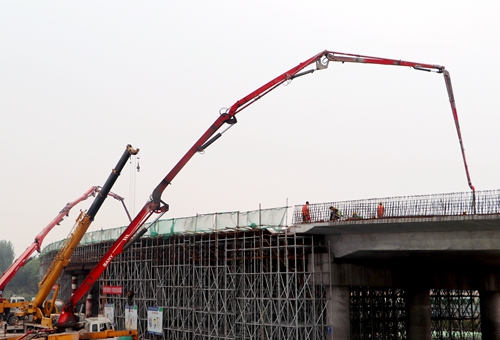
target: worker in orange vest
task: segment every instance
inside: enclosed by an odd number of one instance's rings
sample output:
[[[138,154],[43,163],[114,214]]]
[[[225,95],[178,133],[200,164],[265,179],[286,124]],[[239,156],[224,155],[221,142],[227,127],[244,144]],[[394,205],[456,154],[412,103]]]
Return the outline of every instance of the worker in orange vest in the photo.
[[[306,201],[302,208],[302,214],[303,222],[305,223],[309,223],[311,221],[309,209],[309,201]]]
[[[377,208],[377,218],[382,218],[384,215],[384,207],[382,202],[380,202]]]

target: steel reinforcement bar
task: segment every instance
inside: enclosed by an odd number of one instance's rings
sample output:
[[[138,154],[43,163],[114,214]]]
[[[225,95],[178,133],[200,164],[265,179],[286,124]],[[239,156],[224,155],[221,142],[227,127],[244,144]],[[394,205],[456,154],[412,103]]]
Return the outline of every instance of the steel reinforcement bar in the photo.
[[[380,218],[377,215],[377,208],[381,202],[384,208],[382,218],[426,217],[447,216],[452,216],[472,214],[480,215],[491,214],[500,214],[500,189],[494,190],[425,195],[388,197],[345,201],[314,203],[309,204],[308,208],[309,210],[310,222],[326,222],[330,220],[330,207],[334,207],[338,209],[341,215],[340,221],[349,220],[359,218],[365,219]],[[297,224],[304,223],[302,212],[302,205],[296,205],[294,208],[292,223]]]

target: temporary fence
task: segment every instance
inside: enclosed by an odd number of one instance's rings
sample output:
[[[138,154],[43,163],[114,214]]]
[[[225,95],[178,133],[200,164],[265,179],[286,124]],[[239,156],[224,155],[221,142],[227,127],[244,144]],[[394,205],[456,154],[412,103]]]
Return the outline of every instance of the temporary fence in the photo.
[[[159,220],[153,223],[145,223],[144,227],[150,231],[143,237],[150,237],[167,236],[175,234],[190,233],[201,233],[222,232],[226,230],[237,229],[242,230],[255,228],[264,229],[269,229],[272,231],[280,231],[285,227],[286,216],[288,207],[281,207],[277,208],[263,209],[243,212],[223,212],[208,214],[202,214],[190,217],[165,219]],[[116,228],[87,232],[80,241],[80,245],[104,242],[117,239],[128,226],[123,226]],[[66,240],[65,239],[50,244],[44,247],[42,254],[60,249]]]
[[[292,223],[297,224],[308,222],[321,222],[330,221],[331,206],[339,210],[341,216],[340,220],[368,219],[381,217],[386,218],[452,216],[454,215],[481,214],[500,214],[500,190],[495,190],[438,194],[411,196],[403,196],[332,202],[308,204],[308,216],[303,217],[302,205],[296,205],[294,208]],[[382,216],[377,216],[377,208],[381,203],[383,207],[383,212]]]

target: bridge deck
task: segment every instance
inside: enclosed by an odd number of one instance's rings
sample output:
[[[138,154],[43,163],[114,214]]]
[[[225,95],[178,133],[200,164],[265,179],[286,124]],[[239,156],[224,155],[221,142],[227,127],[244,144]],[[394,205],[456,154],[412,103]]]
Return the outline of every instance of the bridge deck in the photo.
[[[309,234],[324,235],[336,260],[360,263],[376,262],[380,264],[397,263],[406,264],[413,263],[426,264],[428,268],[441,265],[452,266],[468,265],[472,268],[479,266],[500,267],[500,190],[421,196],[395,197],[390,198],[309,204],[309,216],[302,216],[302,206],[295,206],[293,221],[296,232]],[[343,215],[337,220],[330,220],[330,206],[338,208]],[[384,215],[378,218],[376,209],[381,201],[384,206]]]
[[[344,234],[391,233],[426,232],[442,232],[488,230],[500,230],[500,214],[490,214],[486,215],[472,215],[421,217],[401,217],[361,219],[349,219],[341,221],[331,222],[329,221],[325,222],[299,223],[295,224],[296,231],[309,234],[337,235]]]

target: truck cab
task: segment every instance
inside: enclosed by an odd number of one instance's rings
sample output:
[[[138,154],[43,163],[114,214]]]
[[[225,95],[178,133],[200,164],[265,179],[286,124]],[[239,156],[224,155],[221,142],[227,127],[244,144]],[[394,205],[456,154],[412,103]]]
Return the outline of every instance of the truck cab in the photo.
[[[16,312],[20,312],[22,310],[18,307],[12,307],[7,309],[6,308],[4,315],[5,320],[9,326],[14,326],[19,322],[19,318],[15,314]],[[24,297],[20,296],[11,296],[9,299],[9,303],[14,304],[14,303],[18,303],[26,301]]]
[[[105,317],[99,317],[101,316],[97,317],[89,317],[84,319],[83,321],[83,325],[86,332],[101,332],[109,330],[114,330],[114,328],[110,319]]]
[[[23,328],[18,324],[20,319],[14,314],[21,310],[20,307],[25,300],[25,298],[20,296],[13,296],[8,299],[0,298],[0,322],[6,322],[2,326],[5,332],[12,331],[16,331]]]
[[[80,332],[80,339],[94,339],[117,340],[137,340],[138,336],[137,331],[115,331],[112,323],[110,319],[102,316],[96,317],[90,317],[84,318],[83,323],[83,328]]]
[[[12,303],[14,303],[26,301],[24,297],[18,296],[13,296],[9,298],[9,301]]]

